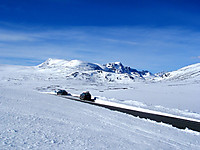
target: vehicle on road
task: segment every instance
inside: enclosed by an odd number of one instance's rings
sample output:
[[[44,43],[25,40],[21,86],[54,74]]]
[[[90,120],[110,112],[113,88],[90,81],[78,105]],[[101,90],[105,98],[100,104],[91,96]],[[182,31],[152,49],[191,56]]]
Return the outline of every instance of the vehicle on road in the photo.
[[[57,95],[69,95],[69,93],[65,90],[59,90],[57,93]]]
[[[90,95],[89,91],[85,91],[87,92],[82,92],[84,93],[80,94],[80,99],[83,100],[93,101],[91,98],[91,93]]]

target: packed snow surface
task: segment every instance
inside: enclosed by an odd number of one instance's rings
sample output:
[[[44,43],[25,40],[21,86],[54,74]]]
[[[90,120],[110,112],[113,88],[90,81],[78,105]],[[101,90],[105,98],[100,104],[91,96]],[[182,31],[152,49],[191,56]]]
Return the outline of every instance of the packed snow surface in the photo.
[[[113,103],[127,107],[136,107],[142,110],[158,111],[164,113],[200,120],[200,111],[198,107],[200,103],[199,99],[200,95],[199,90],[200,86],[199,82],[198,70],[200,71],[198,64],[184,68],[174,73],[178,76],[179,72],[183,77],[185,73],[188,78],[180,78],[173,78],[176,80],[168,80],[167,77],[157,77],[153,75],[149,78],[145,78],[144,72],[137,71],[128,67],[124,67],[121,63],[110,63],[112,67],[75,60],[70,61],[55,59],[50,59],[38,66],[34,67],[0,65],[0,117],[1,121],[0,128],[0,149],[99,149],[196,149],[200,149],[200,133],[189,130],[181,130],[165,124],[135,117],[125,114],[103,108],[66,99],[41,92],[53,92],[60,89],[64,89],[73,94],[78,95],[83,91],[90,91],[92,95],[97,97],[97,102],[108,103]],[[193,74],[187,74],[193,70]]]

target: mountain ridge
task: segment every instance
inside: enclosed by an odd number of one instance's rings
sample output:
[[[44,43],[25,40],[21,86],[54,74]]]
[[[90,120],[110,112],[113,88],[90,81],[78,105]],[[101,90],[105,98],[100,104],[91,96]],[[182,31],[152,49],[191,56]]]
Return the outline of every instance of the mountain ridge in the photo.
[[[76,78],[77,77],[80,75],[83,75],[88,77],[92,76],[91,77],[98,74],[103,74],[104,78],[109,80],[110,81],[115,81],[109,78],[112,76],[118,80],[122,80],[122,78],[127,78],[133,80],[138,79],[145,80],[145,79],[150,77],[154,77],[154,74],[146,70],[139,71],[136,69],[130,68],[132,67],[125,66],[120,62],[114,62],[101,65],[96,63],[91,63],[83,61],[77,60],[70,60],[70,61],[62,59],[55,59],[49,58],[44,62],[38,65],[37,67],[41,69],[51,69],[55,68],[59,69],[63,71],[65,70],[67,71],[71,70],[71,74],[66,77],[68,77],[72,76]],[[120,77],[120,75],[122,76],[124,77]]]
[[[50,58],[37,66],[40,69],[47,69],[54,70],[54,72],[61,72],[66,75],[67,78],[85,79],[88,80],[96,81],[97,79],[101,81],[105,81],[113,82],[118,81],[122,82],[127,80],[131,82],[140,80],[143,81],[147,80],[150,81],[180,81],[192,79],[199,80],[200,82],[200,63],[198,63],[186,66],[177,70],[169,72],[165,72],[154,74],[147,70],[138,71],[137,69],[132,68],[128,66],[124,66],[121,62],[114,62],[108,63],[101,65],[97,63],[93,63],[77,60],[73,60],[55,59]]]

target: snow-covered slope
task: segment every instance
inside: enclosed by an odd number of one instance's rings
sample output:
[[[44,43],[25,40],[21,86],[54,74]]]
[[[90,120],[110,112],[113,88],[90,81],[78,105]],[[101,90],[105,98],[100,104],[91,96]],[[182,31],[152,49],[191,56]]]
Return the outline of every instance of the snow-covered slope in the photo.
[[[191,82],[196,82],[200,83],[200,63],[195,64],[191,65],[190,65],[177,70],[177,71],[168,72],[163,74],[158,78],[156,79],[159,80],[175,81],[180,81],[189,80]]]
[[[82,71],[83,70],[89,71],[90,70],[102,70],[102,69],[99,65],[85,62],[78,60],[73,60],[69,61],[60,59],[52,59],[50,58],[43,63],[37,66],[40,68],[44,69],[48,69],[53,68],[60,69],[69,68],[78,69]]]
[[[1,121],[0,126],[0,149],[4,150],[9,149],[56,149],[81,150],[86,149],[107,149],[120,150],[135,149],[139,150],[148,149],[179,149],[184,150],[191,149],[196,150],[200,149],[200,133],[187,130],[180,130],[168,125],[134,117],[121,113],[94,106],[69,100],[54,96],[40,93],[31,89],[24,85],[21,86],[17,85],[10,86],[6,84],[1,83],[0,90],[0,117]]]

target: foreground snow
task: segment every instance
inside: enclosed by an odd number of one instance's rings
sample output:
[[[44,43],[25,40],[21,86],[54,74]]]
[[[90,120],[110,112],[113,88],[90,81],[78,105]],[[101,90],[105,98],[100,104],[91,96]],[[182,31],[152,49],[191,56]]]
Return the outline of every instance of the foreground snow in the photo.
[[[43,94],[30,90],[25,90],[21,87],[1,87],[0,104],[1,105],[0,114],[1,121],[0,128],[0,149],[160,149],[200,149],[200,135],[199,133],[186,130],[180,130],[164,124],[151,121],[130,116],[125,114],[112,111],[102,108],[65,99],[51,95]]]
[[[0,65],[0,117],[1,121],[0,128],[0,149],[94,149],[189,149],[200,149],[200,133],[187,130],[180,130],[168,125],[134,117],[121,113],[112,111],[102,108],[65,99],[51,95],[40,93],[43,92],[53,92],[59,89],[65,89],[70,93],[78,95],[85,90],[89,90],[93,95],[97,97],[97,101],[106,102],[114,102],[144,109],[153,110],[195,119],[200,120],[199,99],[200,95],[199,91],[200,85],[196,77],[190,82],[180,81],[172,82],[170,79],[165,82],[142,81],[138,82],[110,82],[99,80],[95,81],[86,79],[66,77],[66,73],[70,73],[71,70],[67,70],[57,69],[57,67],[47,68],[16,66]],[[67,65],[74,67],[84,63],[78,61],[72,61]],[[67,64],[59,60],[54,62],[62,66]],[[116,77],[121,76],[118,73]],[[182,76],[185,73],[181,72]]]

